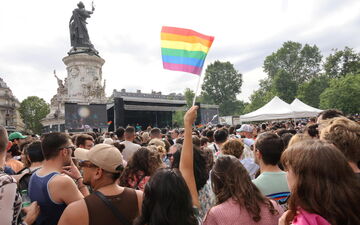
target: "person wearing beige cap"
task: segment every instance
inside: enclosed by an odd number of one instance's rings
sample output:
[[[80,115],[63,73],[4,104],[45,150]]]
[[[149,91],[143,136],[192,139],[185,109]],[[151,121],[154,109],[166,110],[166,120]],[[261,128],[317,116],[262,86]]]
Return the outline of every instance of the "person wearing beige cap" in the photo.
[[[79,164],[83,171],[83,183],[92,187],[95,190],[92,194],[67,206],[59,221],[58,225],[86,225],[90,224],[94,225],[101,224],[132,224],[133,220],[138,216],[141,210],[143,192],[119,186],[117,181],[123,169],[123,159],[119,150],[114,146],[106,144],[98,144],[89,150],[77,148],[74,153],[75,157],[81,162]]]

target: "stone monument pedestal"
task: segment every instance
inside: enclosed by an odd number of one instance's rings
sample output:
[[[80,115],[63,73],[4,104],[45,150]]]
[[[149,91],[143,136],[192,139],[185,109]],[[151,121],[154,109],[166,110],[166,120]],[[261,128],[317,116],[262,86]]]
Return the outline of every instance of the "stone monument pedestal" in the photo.
[[[65,122],[65,102],[69,103],[90,104],[106,104],[107,100],[105,94],[105,79],[102,85],[102,67],[105,62],[105,60],[98,56],[93,54],[92,55],[85,53],[80,53],[76,54],[72,54],[63,58],[63,61],[66,66],[67,72],[67,76],[64,80],[64,82],[56,76],[58,83],[57,93],[51,100],[50,113],[42,121],[44,128],[44,132],[63,131]]]
[[[67,102],[78,103],[100,103],[98,104],[106,103],[105,90],[105,85],[106,84],[102,85],[102,67],[105,62],[105,60],[100,57],[95,55],[91,55],[85,53],[75,54],[64,57],[63,61],[66,66],[67,71],[68,75],[64,85],[67,87]]]

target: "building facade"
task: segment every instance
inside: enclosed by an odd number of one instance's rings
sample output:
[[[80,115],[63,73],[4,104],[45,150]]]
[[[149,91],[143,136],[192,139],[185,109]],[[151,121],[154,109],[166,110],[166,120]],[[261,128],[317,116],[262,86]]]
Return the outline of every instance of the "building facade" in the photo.
[[[18,100],[13,94],[11,90],[2,78],[0,78],[0,125],[4,126],[9,132],[16,131],[24,131],[25,127],[18,110],[20,106],[20,104]]]

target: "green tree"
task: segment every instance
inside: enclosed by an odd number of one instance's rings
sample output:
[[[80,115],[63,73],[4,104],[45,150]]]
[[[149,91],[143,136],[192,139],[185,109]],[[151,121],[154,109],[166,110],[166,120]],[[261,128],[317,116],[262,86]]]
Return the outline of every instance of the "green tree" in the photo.
[[[186,88],[184,92],[184,94],[186,102],[188,108],[191,108],[192,106],[193,100],[195,95],[194,90],[193,92],[190,88]]]
[[[242,101],[238,100],[233,101],[225,102],[220,106],[224,108],[223,113],[223,115],[239,115],[243,114],[243,113],[245,109],[246,103]]]
[[[36,96],[30,96],[23,100],[20,104],[20,106],[19,111],[27,129],[31,130],[34,133],[40,134],[41,133],[42,125],[40,122],[50,111],[49,105],[45,102],[45,100]]]
[[[242,114],[245,114],[251,112],[260,108],[265,105],[268,101],[272,99],[275,95],[272,91],[272,81],[268,76],[268,78],[260,80],[260,85],[259,89],[253,92],[249,99],[250,99],[250,103],[246,104]]]
[[[276,74],[281,70],[285,71],[289,75],[293,81],[297,82],[298,84],[308,80],[317,75],[320,70],[320,65],[322,58],[322,56],[319,49],[316,45],[312,46],[305,44],[303,48],[301,44],[296,42],[288,41],[283,43],[282,47],[275,52],[265,58],[263,68],[270,78],[274,79]]]
[[[354,74],[350,74],[339,78],[330,80],[330,86],[324,90],[324,91],[320,96],[320,107],[324,109],[335,108],[341,110],[346,114],[359,113],[360,111],[360,74],[352,75]]]
[[[320,102],[320,96],[323,91],[327,88],[329,87],[329,78],[325,75],[321,75],[321,76],[313,78],[311,80],[300,85],[298,89],[297,96],[300,100],[309,105],[314,107],[319,108]]]
[[[265,89],[261,90],[256,96],[258,103],[249,105],[247,111],[251,108],[256,108],[266,100],[265,96],[269,97],[275,95],[288,102],[290,102],[296,97],[298,86],[305,82],[310,80],[315,77],[317,77],[320,70],[320,65],[322,58],[320,51],[316,45],[311,46],[307,44],[303,45],[297,42],[288,41],[283,43],[282,47],[265,58],[263,68],[268,75],[267,79],[263,80],[260,86]],[[268,93],[270,89],[272,93]]]
[[[237,100],[233,105],[234,109],[233,111],[234,111],[236,115],[242,115],[245,109],[248,104],[248,103],[245,102],[241,100]]]
[[[273,82],[273,89],[272,93],[288,103],[291,103],[294,99],[296,95],[297,89],[297,84],[286,71],[282,70],[280,70],[275,74]]]
[[[185,111],[175,111],[173,114],[172,121],[174,126],[175,122],[179,127],[183,127],[184,123],[183,125],[184,120],[183,122],[184,119]]]
[[[324,69],[327,75],[331,78],[338,78],[342,76],[344,76],[348,74],[358,74],[360,71],[360,53],[356,53],[352,48],[346,47],[345,46],[344,50],[339,50],[335,49],[333,50],[334,52],[327,57],[324,64]]]
[[[202,94],[203,98],[207,100],[206,103],[211,103],[220,105],[220,115],[230,115],[235,113],[234,108],[231,104],[236,104],[236,95],[241,92],[242,80],[242,74],[238,72],[230,62],[225,62],[215,61],[214,63],[210,64],[207,68],[205,73],[204,82],[202,86]]]
[[[243,114],[249,113],[258,109],[265,105],[268,102],[276,95],[269,90],[264,89],[266,88],[261,88],[261,86],[258,90],[254,91],[252,95],[250,97],[250,104],[247,104],[244,109]]]

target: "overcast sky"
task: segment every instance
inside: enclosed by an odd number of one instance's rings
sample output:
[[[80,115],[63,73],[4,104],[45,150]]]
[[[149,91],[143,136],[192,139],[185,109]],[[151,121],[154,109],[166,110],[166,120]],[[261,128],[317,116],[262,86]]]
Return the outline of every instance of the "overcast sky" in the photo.
[[[281,47],[282,43],[289,40],[317,45],[326,57],[333,48],[343,49],[346,45],[360,51],[360,0],[352,0],[216,0],[147,1],[143,0],[135,1],[99,0],[94,2],[96,9],[92,17],[87,20],[90,39],[105,61],[103,68],[103,76],[107,81],[106,93],[109,97],[113,90],[125,88],[129,91],[140,89],[144,92],[160,91],[164,93],[183,92],[185,88],[196,89],[197,75],[166,70],[162,68],[160,45],[160,32],[163,25],[193,29],[203,34],[215,36],[214,43],[210,50],[204,67],[215,60],[230,61],[243,76],[242,92],[238,97],[243,100],[247,100],[251,93],[258,88],[258,81],[267,75],[261,70],[264,58]],[[56,92],[57,82],[53,75],[55,68],[59,77],[66,78],[66,70],[62,60],[70,49],[70,40],[68,26],[72,12],[78,2],[74,0],[18,0],[16,1],[2,1],[0,9],[0,75],[12,90],[14,94],[20,101],[28,96],[36,95],[48,101]],[[91,0],[83,0],[87,9],[91,10]]]

